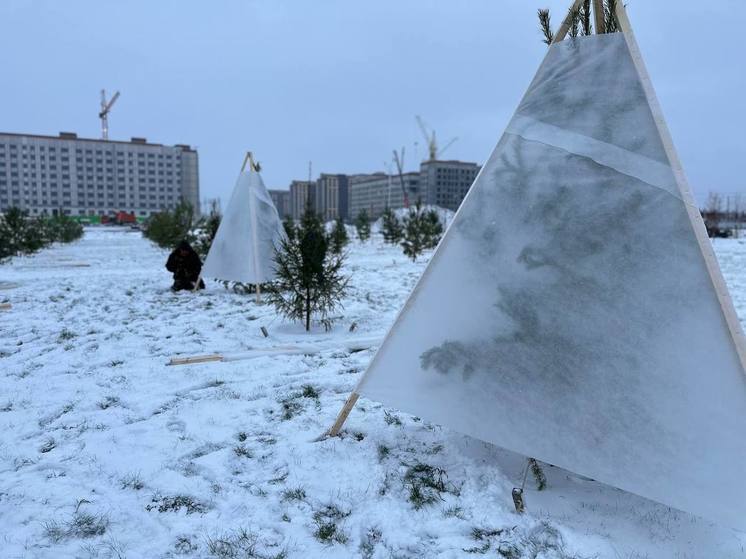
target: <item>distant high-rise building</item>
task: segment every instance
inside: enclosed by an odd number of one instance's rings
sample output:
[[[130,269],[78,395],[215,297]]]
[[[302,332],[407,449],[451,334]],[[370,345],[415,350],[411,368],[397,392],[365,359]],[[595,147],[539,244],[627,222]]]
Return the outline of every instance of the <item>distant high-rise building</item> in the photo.
[[[340,216],[347,221],[353,220],[364,209],[373,220],[381,216],[386,207],[396,209],[404,207],[404,190],[413,206],[418,200],[425,204],[456,210],[465,196],[479,171],[479,165],[470,162],[430,160],[422,162],[419,171],[404,173],[400,179],[398,174],[390,175],[382,173],[351,175],[322,173],[315,182],[292,180],[289,193],[289,211],[295,220],[301,217],[307,204],[325,221],[333,220]]]
[[[314,190],[313,201],[313,206],[315,210],[324,221],[335,220],[338,216],[345,220],[348,218],[348,177],[343,174],[330,174],[322,173],[316,181]]]
[[[415,203],[420,196],[420,190],[421,180],[420,173],[415,172],[403,173],[401,179],[398,175],[388,175],[384,173],[377,173],[369,175],[360,175],[350,178],[349,191],[349,213],[350,219],[354,219],[361,211],[365,210],[371,219],[376,219],[381,216],[386,208],[396,209],[404,207],[404,196],[401,183],[402,179],[411,204]]]
[[[421,162],[420,169],[421,181],[423,193],[422,202],[456,211],[460,205],[474,181],[481,167],[475,163],[449,160],[450,161],[430,160]]]
[[[290,203],[290,212],[293,219],[300,219],[305,211],[306,207],[310,204],[312,210],[316,211],[315,202],[315,183],[301,180],[293,180],[290,185],[289,191]]]
[[[290,206],[290,190],[274,189],[267,190],[278,212],[280,219],[284,219],[286,216],[291,215]]]
[[[142,218],[175,207],[182,198],[191,203],[197,213],[200,209],[199,196],[198,153],[188,145],[179,144],[172,146],[149,143],[143,138],[132,138],[130,142],[79,138],[74,133],[62,132],[58,137],[26,134],[0,133],[0,213],[15,205],[34,215],[102,216],[121,211],[133,212]]]

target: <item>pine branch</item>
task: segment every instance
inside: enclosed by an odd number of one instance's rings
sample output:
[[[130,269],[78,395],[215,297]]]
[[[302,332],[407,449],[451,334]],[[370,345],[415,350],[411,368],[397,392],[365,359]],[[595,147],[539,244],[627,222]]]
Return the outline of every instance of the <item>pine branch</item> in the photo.
[[[540,27],[541,31],[544,36],[543,42],[548,45],[551,45],[554,39],[554,34],[552,30],[550,11],[547,9],[539,9],[537,14],[539,19]]]
[[[547,482],[546,477],[542,469],[537,460],[533,458],[529,458],[529,464],[537,486],[537,490],[541,491],[546,488]]]
[[[604,16],[606,32],[609,33],[619,32],[620,30],[619,22],[618,22],[616,14],[616,4],[617,0],[604,0]]]
[[[567,21],[570,21],[570,25],[568,35],[573,38],[578,37],[579,33],[579,29],[581,18],[579,10],[574,8],[571,6],[568,11]]]
[[[591,14],[591,0],[584,0],[584,1],[579,10],[579,14],[582,28],[582,35],[587,36],[592,35]]]

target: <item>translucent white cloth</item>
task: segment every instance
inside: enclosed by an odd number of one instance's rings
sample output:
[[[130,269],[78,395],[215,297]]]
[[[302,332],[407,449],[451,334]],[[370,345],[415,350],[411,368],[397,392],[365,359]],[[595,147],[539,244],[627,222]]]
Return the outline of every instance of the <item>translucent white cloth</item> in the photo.
[[[256,284],[264,283],[275,279],[274,262],[275,247],[279,248],[281,240],[285,234],[280,218],[259,173],[250,170],[242,172],[239,176],[202,270],[202,277]]]
[[[569,40],[553,45],[500,142],[481,172],[428,267],[357,388],[360,394],[483,440],[556,465],[668,505],[746,530],[746,378],[641,83],[622,32]]]

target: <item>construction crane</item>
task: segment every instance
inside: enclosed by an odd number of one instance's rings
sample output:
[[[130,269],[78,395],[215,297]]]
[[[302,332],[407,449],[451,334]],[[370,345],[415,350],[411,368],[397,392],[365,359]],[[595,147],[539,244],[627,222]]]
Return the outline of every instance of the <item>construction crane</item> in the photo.
[[[101,92],[101,109],[99,113],[99,118],[101,119],[102,135],[102,140],[108,140],[108,114],[116,101],[120,95],[119,91],[116,92],[111,99],[107,103],[106,96],[106,91],[102,89]]]
[[[409,200],[403,176],[404,154],[405,150],[403,146],[401,150],[401,156],[395,149],[393,152],[393,157],[397,167],[400,183],[402,191],[404,208],[409,209]]]
[[[428,151],[428,161],[436,160],[459,138],[455,137],[447,142],[445,146],[439,149],[436,137],[436,132],[428,127],[420,116],[416,114],[416,120],[425,140]]]

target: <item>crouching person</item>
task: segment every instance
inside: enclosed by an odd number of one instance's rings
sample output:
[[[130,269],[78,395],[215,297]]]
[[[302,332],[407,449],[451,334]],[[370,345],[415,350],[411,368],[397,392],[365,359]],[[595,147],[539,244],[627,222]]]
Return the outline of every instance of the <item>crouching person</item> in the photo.
[[[166,269],[173,273],[174,282],[171,288],[173,291],[186,290],[193,290],[197,281],[199,280],[199,289],[203,289],[205,286],[203,281],[199,277],[202,266],[202,262],[198,255],[193,249],[187,241],[181,241],[177,247],[170,254],[166,264]]]

